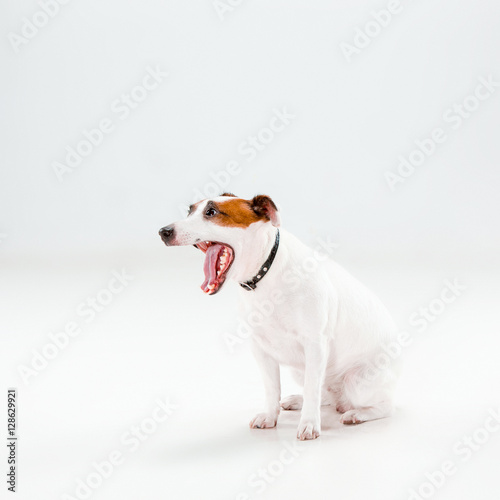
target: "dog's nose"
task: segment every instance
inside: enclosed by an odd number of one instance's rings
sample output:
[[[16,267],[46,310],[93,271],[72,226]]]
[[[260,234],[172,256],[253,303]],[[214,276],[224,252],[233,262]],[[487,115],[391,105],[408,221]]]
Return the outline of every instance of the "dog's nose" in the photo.
[[[174,233],[174,227],[172,226],[167,226],[160,229],[159,234],[164,242],[167,244],[171,240]]]

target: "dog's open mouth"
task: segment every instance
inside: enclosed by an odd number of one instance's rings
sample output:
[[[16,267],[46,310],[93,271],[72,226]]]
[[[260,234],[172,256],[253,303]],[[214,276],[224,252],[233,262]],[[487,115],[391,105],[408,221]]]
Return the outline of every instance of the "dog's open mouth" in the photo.
[[[217,293],[220,288],[226,279],[226,275],[234,259],[234,251],[230,246],[217,242],[204,241],[194,245],[205,253],[204,271],[205,275],[205,279],[201,287],[204,293],[211,295]]]

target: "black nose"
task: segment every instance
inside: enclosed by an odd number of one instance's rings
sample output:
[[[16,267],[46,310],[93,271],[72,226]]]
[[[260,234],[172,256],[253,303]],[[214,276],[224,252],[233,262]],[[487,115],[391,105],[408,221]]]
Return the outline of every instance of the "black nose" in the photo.
[[[172,238],[174,233],[174,227],[172,226],[167,226],[160,229],[159,234],[164,242],[164,243],[168,244],[169,242]]]

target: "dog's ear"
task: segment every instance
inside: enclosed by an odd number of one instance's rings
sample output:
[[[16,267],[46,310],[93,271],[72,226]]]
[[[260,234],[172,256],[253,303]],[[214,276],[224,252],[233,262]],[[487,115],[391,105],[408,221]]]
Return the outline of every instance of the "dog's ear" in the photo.
[[[279,227],[281,222],[279,213],[278,209],[273,201],[269,196],[263,195],[256,195],[251,201],[251,206],[253,211],[260,217],[264,217],[268,219],[275,227]]]

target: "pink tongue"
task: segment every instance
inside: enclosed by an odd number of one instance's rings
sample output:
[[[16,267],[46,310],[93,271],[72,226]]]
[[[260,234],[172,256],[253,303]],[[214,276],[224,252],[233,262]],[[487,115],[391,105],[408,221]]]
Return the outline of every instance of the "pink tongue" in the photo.
[[[223,249],[223,245],[219,244],[212,244],[207,250],[205,256],[204,266],[205,280],[201,286],[204,291],[207,287],[209,285],[215,284],[217,276],[217,265],[219,252]]]

